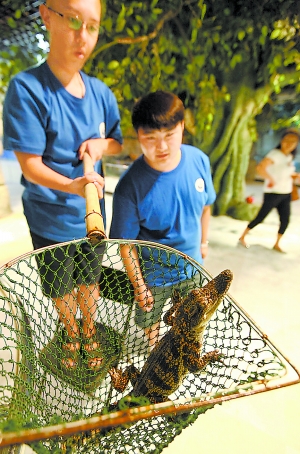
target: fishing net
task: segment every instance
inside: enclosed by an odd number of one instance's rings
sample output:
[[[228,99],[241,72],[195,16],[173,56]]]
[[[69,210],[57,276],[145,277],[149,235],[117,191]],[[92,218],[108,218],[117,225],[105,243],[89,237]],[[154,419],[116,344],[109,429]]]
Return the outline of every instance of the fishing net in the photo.
[[[224,359],[207,366],[200,374],[189,373],[167,402],[152,404],[142,396],[133,401],[129,400],[131,384],[122,393],[113,387],[109,371],[113,366],[123,370],[130,364],[141,370],[149,355],[149,345],[144,330],[135,323],[135,305],[133,288],[124,270],[120,250],[122,244],[135,245],[144,274],[155,272],[159,286],[151,291],[165,299],[163,314],[171,305],[170,292],[164,293],[163,289],[170,289],[170,285],[177,286],[183,269],[190,286],[182,290],[183,294],[193,288],[201,287],[211,280],[209,273],[193,260],[177,251],[154,243],[121,241],[103,239],[97,261],[84,256],[84,243],[89,240],[84,239],[31,252],[12,261],[0,269],[0,345],[1,349],[0,372],[0,453],[20,452],[22,443],[28,445],[37,453],[160,453],[185,427],[194,422],[201,413],[226,400],[276,388],[298,382],[300,376],[229,295],[224,298],[205,329],[202,354],[218,348]],[[50,270],[62,287],[59,291],[61,295],[66,282],[69,290],[68,270],[64,261],[57,260],[62,249],[67,256],[72,249],[72,261],[77,254],[82,258],[74,263],[74,272],[82,275],[83,285],[87,276],[94,276],[95,284],[100,290],[100,296],[96,302],[96,325],[103,361],[97,370],[88,367],[84,351],[80,350],[78,366],[70,369],[63,366],[65,329],[60,321],[53,300],[54,293],[50,282],[44,285]],[[160,336],[170,328],[161,322]],[[83,325],[82,314],[77,313],[78,327]],[[83,263],[88,264],[88,273],[82,273]],[[147,266],[143,266],[143,257],[147,252]],[[161,262],[164,273],[159,272]]]

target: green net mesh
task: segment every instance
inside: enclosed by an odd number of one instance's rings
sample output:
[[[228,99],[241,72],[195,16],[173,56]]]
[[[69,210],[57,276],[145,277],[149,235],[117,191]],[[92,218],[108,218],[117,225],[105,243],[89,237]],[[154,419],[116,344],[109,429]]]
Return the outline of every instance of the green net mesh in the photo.
[[[205,330],[202,354],[219,348],[224,360],[209,365],[199,374],[189,373],[169,400],[177,402],[203,402],[207,405],[192,406],[189,412],[167,416],[153,412],[147,420],[142,412],[135,423],[128,417],[127,422],[108,428],[82,432],[83,426],[78,425],[76,435],[64,435],[63,424],[92,419],[96,415],[113,416],[117,411],[126,409],[127,402],[121,398],[130,394],[131,384],[122,393],[113,387],[109,371],[115,367],[124,370],[130,364],[141,370],[149,355],[149,344],[143,328],[136,324],[136,311],[133,288],[124,270],[120,252],[121,241],[103,240],[94,255],[84,249],[86,241],[82,240],[39,250],[18,258],[0,269],[0,428],[4,439],[9,434],[15,435],[16,441],[8,448],[2,447],[0,434],[0,452],[18,452],[18,432],[62,424],[60,434],[28,443],[36,453],[159,453],[188,425],[195,421],[199,415],[224,398],[243,391],[267,388],[270,381],[283,379],[287,371],[287,362],[229,295],[224,298]],[[212,278],[207,271],[191,259],[172,249],[146,242],[128,243],[136,247],[144,275],[149,274],[157,285],[152,288],[153,295],[163,299],[163,314],[171,307],[170,286],[178,287],[178,281],[188,277],[189,287],[182,292],[205,285]],[[96,321],[97,341],[102,349],[96,353],[103,359],[99,368],[90,367],[90,358],[82,344],[76,358],[76,367],[66,367],[64,343],[68,340],[65,325],[61,322],[54,302],[73,290],[75,277],[78,284],[77,296],[84,286],[88,290],[87,301]],[[76,321],[80,334],[79,343],[84,337],[84,311],[77,310]],[[140,406],[147,407],[148,402],[141,398],[136,403],[135,411],[138,416]],[[160,321],[160,337],[170,328]],[[93,295],[99,295],[92,304]],[[60,255],[63,250],[64,260]]]

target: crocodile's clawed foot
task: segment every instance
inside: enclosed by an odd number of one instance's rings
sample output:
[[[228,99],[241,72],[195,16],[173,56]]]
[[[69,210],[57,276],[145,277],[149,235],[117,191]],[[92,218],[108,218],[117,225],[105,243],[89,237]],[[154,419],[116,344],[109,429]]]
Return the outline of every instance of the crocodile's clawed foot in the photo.
[[[218,350],[213,350],[215,351],[209,352],[210,356],[210,358],[209,362],[216,362],[216,361],[224,363],[223,358],[225,358],[225,355]]]
[[[122,372],[122,370],[114,368],[112,368],[107,372],[109,372],[111,379],[113,387],[119,392],[123,392],[125,390],[129,380],[128,374],[126,372]]]
[[[225,358],[227,357],[224,354],[220,353],[219,353],[217,357],[215,357],[217,358],[211,361],[213,362],[217,361],[223,364],[225,364],[224,359]]]
[[[221,359],[225,357],[224,353],[223,355],[219,350],[214,350],[203,355],[200,360],[200,367],[201,369],[205,368],[208,364],[218,361],[223,363],[224,361]]]

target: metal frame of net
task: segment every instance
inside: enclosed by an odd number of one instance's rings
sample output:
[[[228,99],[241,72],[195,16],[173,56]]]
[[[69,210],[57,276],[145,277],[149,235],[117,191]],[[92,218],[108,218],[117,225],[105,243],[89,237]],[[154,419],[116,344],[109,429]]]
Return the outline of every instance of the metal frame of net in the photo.
[[[37,261],[42,262],[46,253],[54,258],[57,251],[71,246],[82,253],[82,244],[88,240],[84,239],[35,251],[17,258],[1,268],[0,273],[0,451],[5,453],[18,452],[22,444],[29,444],[36,453],[56,452],[77,453],[159,453],[186,427],[195,421],[202,412],[228,400],[291,385],[300,381],[299,374],[235,301],[228,294],[219,306],[205,330],[202,354],[218,348],[223,355],[223,361],[210,364],[199,374],[189,373],[168,402],[152,404],[140,397],[133,408],[124,397],[130,395],[131,384],[124,392],[116,391],[112,385],[109,371],[113,366],[123,369],[132,364],[140,371],[148,357],[148,343],[143,330],[135,322],[135,306],[133,288],[124,270],[120,250],[122,243],[135,246],[142,265],[142,251],[146,250],[149,260],[156,267],[162,261],[165,267],[160,279],[163,288],[178,284],[175,270],[183,267],[190,279],[191,288],[205,285],[212,278],[206,270],[190,258],[173,249],[149,242],[102,240],[105,251],[103,258],[99,256],[97,266],[101,268],[101,275],[95,285],[100,286],[100,298],[95,303],[97,307],[96,320],[104,360],[99,370],[89,370],[84,357],[74,370],[66,370],[62,365],[63,328],[52,299],[42,292],[40,271],[37,267]],[[161,322],[161,336],[170,328]],[[165,302],[163,313],[172,305],[169,298]],[[78,312],[78,325],[82,322]]]

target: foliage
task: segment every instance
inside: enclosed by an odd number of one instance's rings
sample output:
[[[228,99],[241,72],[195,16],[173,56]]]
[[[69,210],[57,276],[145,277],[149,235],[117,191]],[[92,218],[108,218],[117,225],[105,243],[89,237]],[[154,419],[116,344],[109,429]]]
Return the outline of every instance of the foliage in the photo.
[[[32,53],[23,52],[22,48],[16,45],[11,46],[6,50],[0,52],[0,71],[1,75],[0,86],[0,94],[4,94],[6,90],[8,84],[11,78],[16,74],[21,71],[38,62],[39,56],[31,54]]]
[[[127,117],[133,101],[147,91],[159,88],[166,88],[184,96],[186,105],[191,107],[195,115],[195,132],[202,143],[213,128],[213,123],[218,121],[218,104],[230,104],[233,89],[244,79],[254,87],[267,86],[270,92],[279,90],[286,80],[285,69],[289,67],[288,83],[297,83],[297,72],[300,68],[300,59],[296,40],[299,29],[297,18],[292,16],[290,11],[297,11],[296,1],[269,0],[245,2],[241,0],[229,3],[225,0],[205,2],[205,0],[165,1],[155,0],[148,2],[131,1],[126,3],[114,0],[109,6],[102,24],[102,31],[97,49],[87,67],[88,71],[102,78],[115,91],[121,106],[125,125],[130,124]]]
[[[295,96],[293,101],[290,100],[281,104],[273,106],[273,122],[272,126],[274,130],[281,130],[285,128],[295,127],[300,129],[300,100],[296,101]],[[293,98],[293,96],[290,97]]]
[[[244,182],[252,146],[256,138],[256,126],[255,119],[274,93],[279,93],[284,86],[293,86],[295,91],[300,91],[299,78],[300,68],[298,7],[296,0],[262,0],[229,2],[225,0],[181,0],[172,1],[153,0],[149,2],[133,1],[124,3],[118,0],[109,2],[98,46],[86,68],[88,72],[104,80],[115,91],[121,110],[123,131],[130,134],[130,114],[134,100],[147,92],[161,88],[176,92],[184,101],[187,109],[186,122],[187,140],[200,147],[210,156],[215,186],[218,196],[214,209],[214,214],[225,214],[229,212],[235,217],[233,206],[239,206],[239,213],[247,210],[247,206],[241,209],[241,204],[244,200]]]
[[[39,1],[31,2],[33,5],[23,0],[15,0],[11,1],[3,0],[0,3],[0,72],[1,76],[0,85],[0,95],[4,93],[11,77],[20,71],[38,62],[44,56],[44,52],[40,47],[39,42],[44,34],[38,14],[38,7]]]

